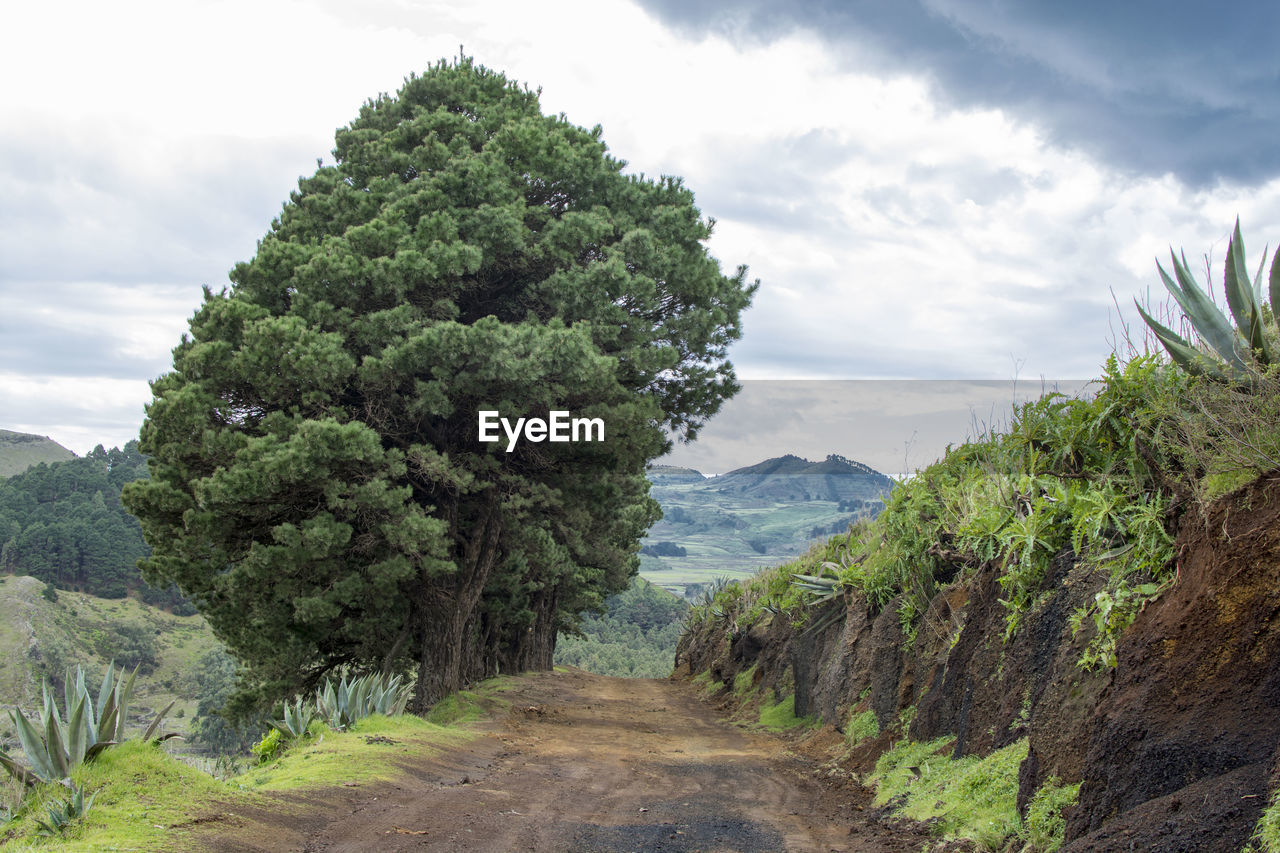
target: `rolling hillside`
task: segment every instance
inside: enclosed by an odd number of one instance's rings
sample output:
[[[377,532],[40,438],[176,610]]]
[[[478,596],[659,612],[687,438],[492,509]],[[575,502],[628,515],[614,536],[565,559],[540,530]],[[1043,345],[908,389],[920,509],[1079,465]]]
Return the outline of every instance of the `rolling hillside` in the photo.
[[[665,516],[649,532],[642,555],[641,574],[653,583],[686,597],[718,577],[743,578],[802,554],[813,542],[846,530],[850,522],[877,514],[894,481],[858,462],[834,455],[815,463],[791,454],[708,478],[693,469],[658,465],[650,469],[651,494],[661,505]]]
[[[132,714],[140,720],[176,699],[177,703],[167,719],[166,731],[184,731],[196,709],[201,686],[196,680],[201,659],[220,646],[201,616],[176,616],[132,598],[110,600],[64,590],[54,591],[36,578],[24,576],[0,576],[0,708],[20,707],[29,712],[40,705],[41,685],[47,678],[59,685],[66,667],[83,666],[92,681],[100,678],[108,662],[140,667]],[[6,713],[0,726],[0,736],[12,738]]]
[[[8,477],[22,472],[42,462],[51,463],[76,458],[73,452],[46,437],[0,429],[0,477]]]

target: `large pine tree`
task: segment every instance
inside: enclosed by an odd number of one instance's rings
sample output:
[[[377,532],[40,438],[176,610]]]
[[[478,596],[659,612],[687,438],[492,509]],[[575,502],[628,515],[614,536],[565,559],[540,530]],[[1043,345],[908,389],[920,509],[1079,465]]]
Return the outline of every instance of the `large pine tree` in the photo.
[[[266,696],[301,687],[336,667],[417,669],[417,705],[426,705],[471,679],[499,670],[549,667],[558,629],[626,584],[636,570],[637,539],[658,515],[643,470],[676,437],[689,438],[737,387],[726,354],[753,291],[742,269],[727,277],[703,246],[711,231],[679,179],[628,176],[593,131],[541,113],[537,94],[463,58],[409,78],[399,93],[366,103],[356,120],[336,133],[335,163],[302,180],[252,259],[233,268],[231,289],[207,295],[174,355],[174,370],[155,381],[140,446],[151,456],[151,478],[126,489],[126,504],[141,520],[153,554],[140,565],[152,583],[175,581],[196,603]],[[478,442],[478,411],[529,418],[562,409],[606,423],[603,443]]]

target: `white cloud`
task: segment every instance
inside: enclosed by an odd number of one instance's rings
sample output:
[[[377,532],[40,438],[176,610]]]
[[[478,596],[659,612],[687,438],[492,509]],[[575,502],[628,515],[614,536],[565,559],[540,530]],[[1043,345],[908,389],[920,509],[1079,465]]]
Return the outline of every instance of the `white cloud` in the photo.
[[[143,403],[151,398],[146,380],[118,380],[98,378],[88,381],[80,377],[31,375],[0,372],[0,408],[6,415],[3,428],[47,436],[80,455],[86,453],[99,443],[109,446],[121,446],[136,437],[144,414]]]
[[[1221,240],[1238,212],[1254,251],[1280,215],[1280,184],[1191,191],[1174,179],[1135,177],[1051,144],[1040,130],[994,110],[953,110],[934,101],[925,75],[879,76],[857,65],[858,54],[799,33],[763,46],[736,47],[720,37],[686,40],[624,0],[454,3],[387,0],[372,3],[224,0],[195,4],[126,0],[120,3],[25,4],[10,25],[25,35],[0,56],[0,75],[38,83],[0,91],[0,308],[45,322],[51,338],[31,357],[59,367],[41,372],[0,362],[0,426],[44,433],[65,428],[106,437],[128,417],[140,422],[147,381],[163,368],[206,282],[219,287],[232,264],[248,257],[299,176],[330,152],[333,129],[354,117],[361,102],[463,46],[478,61],[543,90],[543,107],[585,125],[602,124],[611,149],[636,172],[681,174],[718,225],[711,247],[728,270],[745,261],[763,282],[734,357],[743,377],[1010,377],[1020,361],[1024,376],[1092,376],[1106,354],[1112,287],[1120,302],[1157,284],[1151,259],[1172,244],[1195,255]],[[58,394],[96,405],[58,408]]]

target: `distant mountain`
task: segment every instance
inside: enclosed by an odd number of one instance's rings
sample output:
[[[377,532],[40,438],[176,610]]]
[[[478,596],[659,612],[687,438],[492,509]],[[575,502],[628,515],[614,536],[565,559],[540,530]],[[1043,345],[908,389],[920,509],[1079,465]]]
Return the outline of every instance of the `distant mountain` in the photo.
[[[877,515],[894,481],[864,464],[834,454],[816,463],[790,454],[709,478],[692,469],[658,465],[650,469],[651,495],[662,507],[664,516],[649,532],[641,553],[641,575],[653,583],[677,593],[692,595],[717,577],[744,577],[802,554],[813,542],[846,531],[857,519]]]
[[[700,472],[694,469],[665,465],[652,465],[648,470],[649,480],[656,485],[675,485],[689,483],[702,483],[708,479]]]
[[[820,462],[814,462],[789,454],[729,472],[706,481],[708,488],[731,494],[756,497],[764,500],[844,502],[848,501],[879,500],[892,486],[893,480],[861,463],[833,454]]]
[[[0,429],[0,477],[8,477],[22,472],[42,462],[51,463],[76,458],[73,452],[58,444],[48,437],[5,430]]]

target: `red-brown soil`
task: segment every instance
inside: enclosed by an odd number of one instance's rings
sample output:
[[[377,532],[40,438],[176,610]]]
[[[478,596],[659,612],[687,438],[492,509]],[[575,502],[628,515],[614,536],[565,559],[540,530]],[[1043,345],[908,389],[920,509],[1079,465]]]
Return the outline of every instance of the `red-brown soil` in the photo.
[[[918,851],[930,840],[924,827],[881,821],[865,789],[838,776],[834,780],[808,760],[788,750],[787,738],[744,730],[721,720],[688,682],[611,678],[572,671],[528,675],[501,697],[513,705],[479,724],[480,738],[407,767],[400,780],[281,798],[279,813],[240,814],[237,822],[211,821],[195,840],[215,851],[539,851],[591,853],[614,851],[860,851],[867,853]]]

